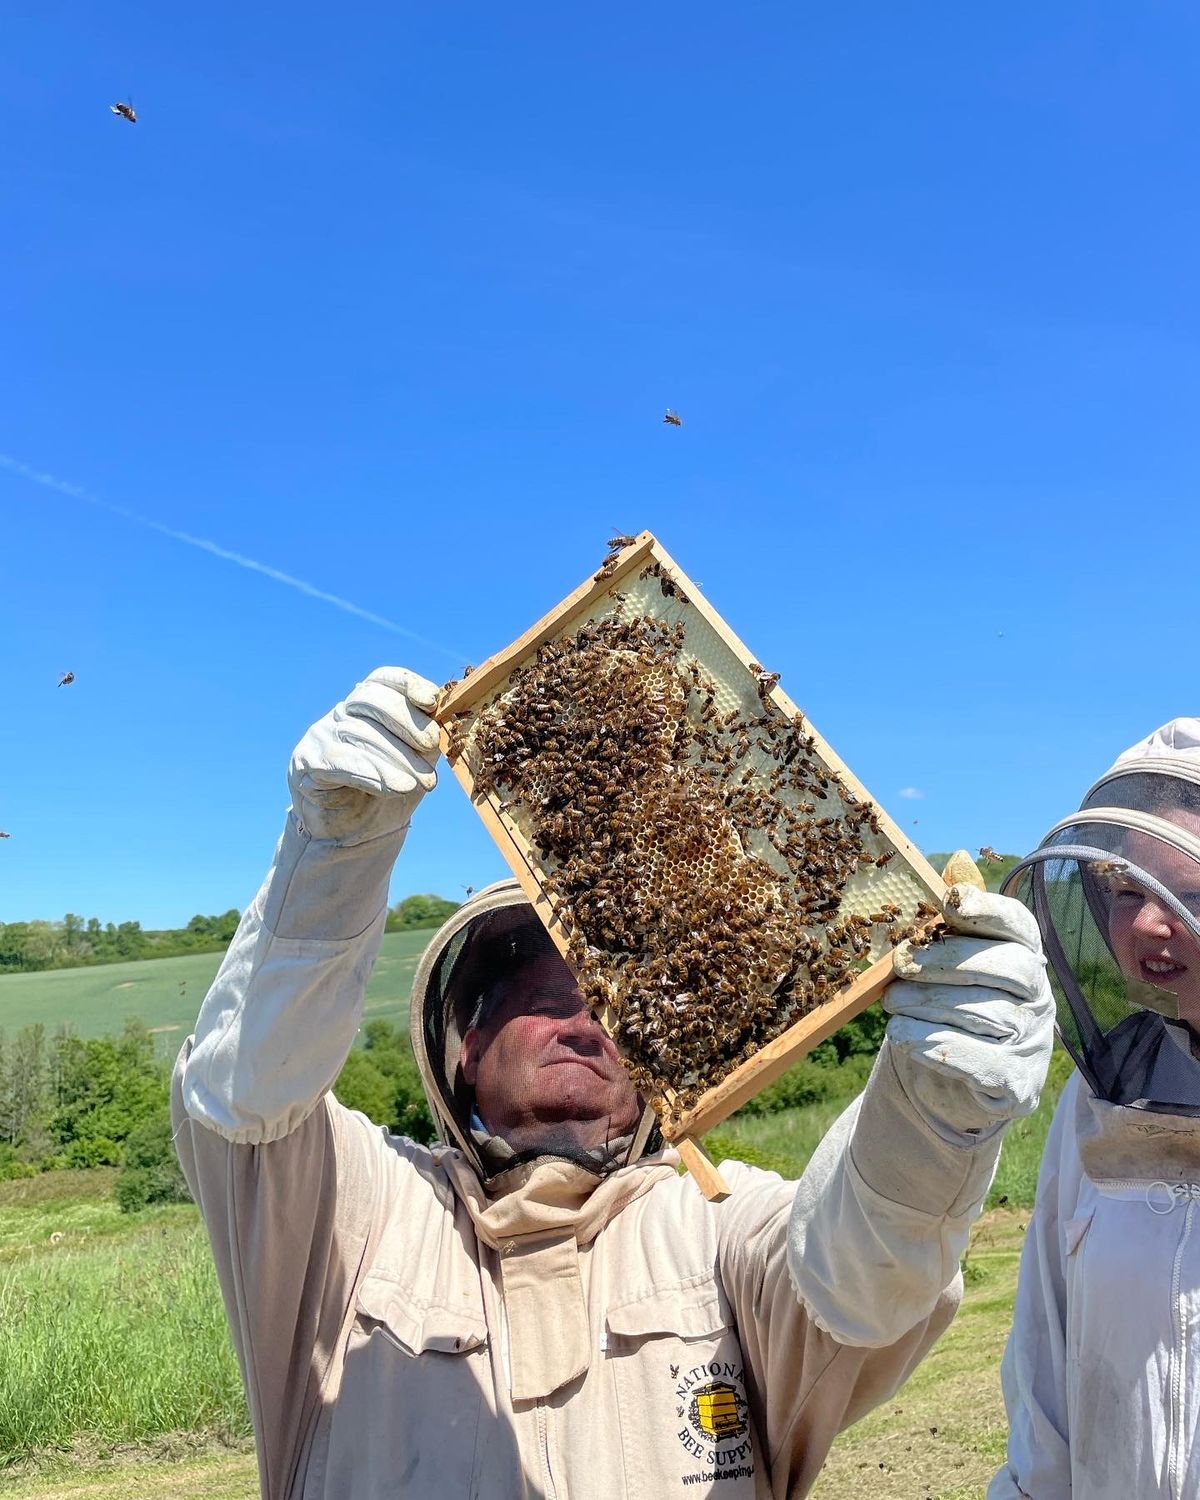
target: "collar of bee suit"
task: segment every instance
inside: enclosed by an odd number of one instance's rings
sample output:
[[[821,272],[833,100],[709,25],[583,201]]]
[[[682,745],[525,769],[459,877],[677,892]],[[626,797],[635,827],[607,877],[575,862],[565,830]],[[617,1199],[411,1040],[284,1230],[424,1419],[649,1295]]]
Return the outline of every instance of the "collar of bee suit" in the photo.
[[[675,1175],[678,1158],[672,1150],[656,1161],[625,1167],[599,1182],[588,1170],[568,1161],[543,1159],[504,1173],[502,1197],[491,1196],[467,1162],[450,1154],[443,1160],[457,1194],[469,1210],[479,1238],[497,1253],[509,1336],[512,1400],[519,1401],[543,1399],[586,1373],[590,1365],[592,1343],[579,1253],[622,1209],[652,1189],[661,1178]]]

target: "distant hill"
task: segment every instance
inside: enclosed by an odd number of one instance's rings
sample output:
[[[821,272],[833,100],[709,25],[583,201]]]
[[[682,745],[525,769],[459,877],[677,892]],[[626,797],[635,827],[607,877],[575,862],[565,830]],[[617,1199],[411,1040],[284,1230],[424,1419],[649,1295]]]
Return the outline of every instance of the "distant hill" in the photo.
[[[183,929],[143,930],[139,921],[101,924],[98,918],[67,913],[61,921],[0,922],[0,975],[62,970],[224,952],[238,925],[241,913],[234,908],[215,916],[195,915]],[[458,908],[459,903],[431,894],[413,894],[388,909],[386,933],[437,928]]]
[[[205,954],[0,977],[0,1031],[11,1036],[25,1026],[41,1023],[49,1034],[64,1023],[84,1038],[119,1034],[127,1017],[139,1017],[160,1039],[163,1052],[172,1055],[189,1032],[222,958],[220,954]],[[381,1018],[406,1027],[411,986],[416,963],[431,935],[430,931],[412,930],[385,935],[367,990],[364,1020]]]

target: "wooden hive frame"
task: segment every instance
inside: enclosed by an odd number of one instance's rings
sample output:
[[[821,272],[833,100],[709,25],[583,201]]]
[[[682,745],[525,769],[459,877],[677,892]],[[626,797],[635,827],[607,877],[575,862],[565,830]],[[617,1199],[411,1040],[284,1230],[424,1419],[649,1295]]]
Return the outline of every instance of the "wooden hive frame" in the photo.
[[[505,649],[444,691],[436,710],[443,752],[562,957],[578,976],[564,929],[544,888],[544,863],[493,791],[481,791],[450,727],[453,721],[476,710],[504,685],[515,668],[533,657],[540,647],[561,635],[569,621],[598,606],[622,581],[640,576],[649,565],[675,587],[752,678],[762,671],[748,650],[649,532],[642,532],[614,558]],[[887,951],[827,1000],[819,1004],[711,1087],[690,1107],[659,1113],[663,1136],[676,1148],[708,1197],[722,1197],[726,1187],[699,1145],[699,1138],[782,1075],[794,1062],[875,1001],[894,974],[892,953]],[[940,908],[947,887],[942,878],[806,719],[803,727],[815,744],[815,755],[858,800],[872,804],[880,832],[931,904]],[[801,722],[799,709],[776,683],[758,695],[789,721]],[[599,1010],[596,1018],[614,1036],[615,1018]]]

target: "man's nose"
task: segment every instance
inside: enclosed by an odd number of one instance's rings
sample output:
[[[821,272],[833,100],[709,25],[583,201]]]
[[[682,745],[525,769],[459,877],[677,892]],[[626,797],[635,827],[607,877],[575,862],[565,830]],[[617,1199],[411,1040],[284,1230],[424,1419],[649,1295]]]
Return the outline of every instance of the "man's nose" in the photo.
[[[579,994],[577,1006],[573,1007],[562,1019],[559,1034],[562,1039],[569,1040],[575,1045],[585,1045],[598,1049],[602,1047],[607,1039],[605,1032],[593,1015],[583,998]]]

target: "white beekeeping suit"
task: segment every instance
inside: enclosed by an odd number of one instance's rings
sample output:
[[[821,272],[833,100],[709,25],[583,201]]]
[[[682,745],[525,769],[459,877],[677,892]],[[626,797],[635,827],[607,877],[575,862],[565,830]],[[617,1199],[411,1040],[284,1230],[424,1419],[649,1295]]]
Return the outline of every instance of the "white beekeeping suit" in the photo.
[[[1200,1010],[1200,719],[1176,720],[1126,752],[1087,796],[1079,812],[1057,826],[1016,879],[1017,892],[1036,910],[1059,986],[1059,1030],[1079,1065],[1058,1106],[1041,1166],[1036,1205],[1022,1256],[1014,1324],[1002,1365],[1010,1428],[1007,1461],[988,1489],[989,1500],[1180,1500],[1200,1494],[1200,1065],[1194,1058]]]

